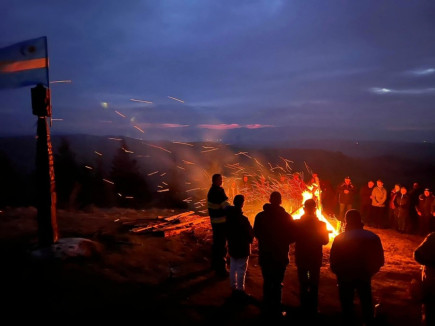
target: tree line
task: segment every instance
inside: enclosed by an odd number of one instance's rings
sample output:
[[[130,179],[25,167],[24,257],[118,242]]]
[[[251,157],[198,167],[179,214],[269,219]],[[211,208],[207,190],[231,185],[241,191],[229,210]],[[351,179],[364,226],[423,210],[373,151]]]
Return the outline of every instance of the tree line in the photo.
[[[141,209],[153,206],[162,206],[170,208],[185,208],[186,204],[178,194],[176,182],[176,171],[170,171],[169,183],[172,190],[157,196],[151,189],[145,177],[140,171],[138,163],[129,153],[129,148],[123,140],[112,159],[109,172],[103,169],[103,160],[102,156],[97,156],[95,161],[83,164],[77,162],[76,155],[71,149],[70,143],[66,138],[62,138],[60,145],[54,155],[54,165],[57,200],[57,209],[77,209],[81,210],[91,205],[104,208],[119,207]],[[7,207],[36,206],[36,196],[37,188],[35,171],[27,173],[17,169],[5,153],[0,152],[0,209]]]

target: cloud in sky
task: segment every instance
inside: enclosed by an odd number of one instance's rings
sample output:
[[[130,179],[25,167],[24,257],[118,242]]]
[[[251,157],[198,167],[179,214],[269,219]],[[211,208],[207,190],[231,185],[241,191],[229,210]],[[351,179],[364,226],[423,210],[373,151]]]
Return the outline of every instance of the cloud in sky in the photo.
[[[203,129],[208,129],[221,130],[225,130],[241,128],[242,127],[238,124],[218,124],[214,125],[210,124],[201,124],[196,127]]]
[[[211,130],[254,129],[291,126],[328,126],[336,130],[361,129],[373,134],[386,125],[374,117],[387,117],[391,125],[403,126],[404,122],[415,119],[412,112],[419,111],[422,126],[429,119],[435,120],[433,102],[435,75],[435,21],[428,13],[435,11],[435,4],[428,2],[415,3],[403,0],[380,3],[376,0],[336,2],[317,0],[295,1],[271,0],[256,0],[248,2],[206,0],[193,2],[155,1],[130,1],[126,3],[99,0],[66,2],[21,0],[5,0],[0,15],[0,28],[5,31],[0,38],[0,47],[46,34],[50,59],[50,79],[54,81],[71,80],[67,83],[53,83],[51,87],[54,117],[61,120],[54,123],[53,132],[115,133],[129,135],[140,132],[131,125],[146,129],[174,129],[187,134],[195,128]],[[30,89],[0,91],[0,134],[32,133],[34,124],[30,106]],[[408,108],[399,117],[394,113],[397,107]]]
[[[201,124],[197,126],[197,128],[204,129],[224,130],[237,129],[241,128],[254,129],[266,128],[273,127],[272,125],[251,124],[246,125],[232,124]]]
[[[373,93],[382,95],[389,94],[396,94],[415,95],[435,94],[435,88],[414,89],[405,89],[397,90],[399,89],[380,88],[374,87],[376,88],[370,88]]]
[[[435,68],[424,68],[420,69],[417,69],[409,71],[410,74],[417,76],[426,76],[435,74]]]

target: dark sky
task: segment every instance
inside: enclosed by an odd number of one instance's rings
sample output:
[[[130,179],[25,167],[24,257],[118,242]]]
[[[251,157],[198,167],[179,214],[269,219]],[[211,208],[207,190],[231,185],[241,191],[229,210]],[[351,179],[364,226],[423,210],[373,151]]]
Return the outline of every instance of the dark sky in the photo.
[[[310,128],[313,137],[325,137],[435,142],[435,2],[400,0],[382,1],[292,0],[218,0],[184,1],[172,0],[138,1],[79,0],[65,1],[3,0],[0,15],[0,47],[42,36],[48,37],[53,115],[52,134],[83,133],[146,138],[150,135],[164,137],[196,135],[205,138],[215,135],[213,131],[234,129],[251,131],[256,128],[267,128],[271,133],[284,129]],[[9,90],[0,90],[0,135],[36,133],[36,117],[31,114],[30,87]]]

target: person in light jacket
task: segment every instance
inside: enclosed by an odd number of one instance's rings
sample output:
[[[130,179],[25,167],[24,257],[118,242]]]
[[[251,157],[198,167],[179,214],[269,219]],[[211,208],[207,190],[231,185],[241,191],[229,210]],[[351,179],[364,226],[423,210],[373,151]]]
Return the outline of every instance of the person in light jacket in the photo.
[[[386,211],[387,191],[384,187],[384,184],[382,180],[378,179],[375,186],[372,191],[372,210],[371,210],[373,222],[374,222],[374,227],[380,228],[384,228],[388,227],[388,224]]]

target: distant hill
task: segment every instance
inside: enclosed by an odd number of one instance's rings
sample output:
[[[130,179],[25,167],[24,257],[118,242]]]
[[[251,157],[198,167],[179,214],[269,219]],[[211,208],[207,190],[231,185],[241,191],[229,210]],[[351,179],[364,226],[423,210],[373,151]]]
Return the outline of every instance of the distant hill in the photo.
[[[269,163],[271,167],[284,164],[283,158],[292,161],[291,167],[293,171],[302,171],[307,180],[310,176],[310,170],[317,172],[321,178],[327,178],[333,186],[342,181],[344,175],[350,175],[356,185],[365,184],[369,179],[384,178],[386,187],[392,187],[394,183],[399,182],[408,185],[415,181],[433,187],[435,171],[435,143],[361,142],[326,140],[301,140],[282,144],[270,145],[258,144],[254,146],[205,142],[187,143],[164,141],[150,141],[114,136],[68,135],[55,135],[51,137],[55,154],[63,138],[67,140],[76,159],[80,164],[93,166],[98,155],[102,156],[105,171],[109,171],[114,153],[121,145],[121,140],[125,141],[132,155],[138,162],[143,174],[155,179],[155,185],[159,184],[158,176],[174,170],[185,174],[186,184],[200,182],[203,187],[208,187],[210,182],[209,177],[212,173],[221,172],[235,175],[237,163],[242,169],[249,165],[255,167],[254,157],[263,163],[266,169]],[[0,152],[4,153],[18,170],[29,172],[34,171],[35,161],[36,140],[34,136],[0,137]]]

